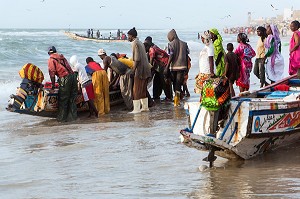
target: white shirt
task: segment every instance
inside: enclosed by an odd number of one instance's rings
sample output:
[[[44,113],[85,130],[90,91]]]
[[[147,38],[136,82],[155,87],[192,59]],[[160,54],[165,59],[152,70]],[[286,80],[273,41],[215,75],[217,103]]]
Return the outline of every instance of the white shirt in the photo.
[[[85,68],[82,64],[78,63],[76,65],[72,67],[73,71],[78,72],[78,80],[81,85],[85,83],[90,80],[90,79],[87,74]]]
[[[210,70],[209,57],[213,57],[214,55],[214,49],[212,43],[211,44],[210,43],[208,47],[206,44],[200,53],[199,58],[199,63],[200,73],[209,74],[211,73]]]

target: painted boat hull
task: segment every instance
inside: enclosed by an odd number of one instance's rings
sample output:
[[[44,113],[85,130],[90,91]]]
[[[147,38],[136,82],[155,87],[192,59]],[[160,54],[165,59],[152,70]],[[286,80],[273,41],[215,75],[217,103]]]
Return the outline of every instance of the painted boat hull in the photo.
[[[37,95],[30,94],[27,96],[24,102],[20,108],[15,108],[11,105],[14,103],[14,96],[16,95],[11,95],[11,99],[7,108],[6,109],[11,112],[14,112],[22,114],[26,114],[45,117],[56,117],[58,109],[58,89],[54,89],[54,93],[50,93],[48,88],[40,88],[38,91]],[[110,105],[113,106],[123,103],[123,99],[120,90],[116,90],[118,91],[110,91],[109,96],[110,94]],[[88,105],[84,100],[82,94],[78,94],[77,99],[76,97],[77,111],[80,112],[84,112],[89,110]]]
[[[104,39],[90,38],[70,32],[64,32],[65,35],[72,39],[82,41],[91,41],[103,43],[118,42],[128,42],[127,40],[115,39]]]
[[[260,92],[250,93],[248,96],[232,99],[230,103],[229,116],[225,121],[224,126],[219,125],[219,129],[215,134],[211,134],[209,126],[210,122],[209,112],[205,108],[201,108],[200,102],[187,103],[185,107],[188,111],[190,124],[189,128],[181,130],[181,136],[182,142],[189,146],[200,150],[209,151],[213,145],[216,151],[215,154],[228,159],[237,159],[235,158],[249,159],[266,152],[290,145],[300,140],[300,100],[295,97],[300,94],[299,90],[286,96],[281,98],[258,97],[264,92],[269,91],[270,86]]]

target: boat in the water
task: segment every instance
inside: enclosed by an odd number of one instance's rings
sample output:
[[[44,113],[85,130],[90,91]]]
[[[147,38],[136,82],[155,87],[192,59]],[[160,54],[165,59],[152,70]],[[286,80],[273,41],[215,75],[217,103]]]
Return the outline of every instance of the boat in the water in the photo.
[[[294,75],[256,91],[243,93],[238,97],[230,99],[228,106],[227,116],[217,123],[217,127],[215,132],[211,132],[211,126],[213,118],[210,112],[204,108],[200,102],[193,102],[185,104],[187,111],[190,124],[188,128],[181,130],[181,141],[190,147],[209,152],[207,157],[202,160],[210,162],[211,167],[214,161],[217,157],[215,155],[229,159],[249,159],[269,151],[292,144],[300,140],[300,80]]]
[[[128,42],[128,40],[126,39],[120,39],[116,37],[108,38],[93,38],[82,35],[80,35],[76,33],[68,32],[64,32],[65,35],[72,39],[77,40],[89,41],[109,43],[107,42]]]
[[[34,115],[39,116],[52,117],[56,117],[58,109],[58,85],[56,82],[56,87],[53,92],[50,92],[52,86],[51,82],[42,83],[44,78],[42,71],[34,65],[29,63],[23,66],[19,73],[22,79],[21,85],[17,89],[16,94],[12,94],[9,101],[8,105],[6,109],[11,112]],[[123,99],[120,90],[115,90],[109,92],[111,106],[117,105],[123,103]],[[89,111],[88,104],[84,100],[82,94],[79,92],[76,98],[77,110],[79,112]]]

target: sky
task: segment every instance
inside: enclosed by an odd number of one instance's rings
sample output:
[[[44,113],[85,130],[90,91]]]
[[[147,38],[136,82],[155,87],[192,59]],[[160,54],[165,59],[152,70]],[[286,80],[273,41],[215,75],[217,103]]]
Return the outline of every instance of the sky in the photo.
[[[251,0],[247,1],[233,0],[217,0],[213,1],[195,0],[114,0],[0,0],[0,14],[1,12],[0,28],[38,28],[45,29],[49,28],[70,29],[83,29],[92,28],[96,29],[123,28],[121,29],[135,27],[138,29],[187,29],[204,30],[213,27],[221,28],[246,25],[247,21],[247,13],[252,11],[252,18],[267,17],[272,17],[283,13],[283,9],[292,7],[296,10],[300,10],[300,0]],[[273,11],[271,4],[277,9]]]

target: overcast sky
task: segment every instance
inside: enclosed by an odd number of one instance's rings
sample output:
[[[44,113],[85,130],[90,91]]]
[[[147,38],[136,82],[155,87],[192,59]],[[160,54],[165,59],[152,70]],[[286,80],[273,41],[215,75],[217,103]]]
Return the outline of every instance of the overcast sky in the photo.
[[[212,27],[222,28],[228,26],[246,25],[247,21],[247,12],[253,12],[253,18],[264,17],[271,17],[283,13],[283,9],[292,7],[297,10],[300,10],[300,0],[250,0],[248,1],[234,0],[134,0],[38,0],[1,0],[0,13],[1,13],[0,28],[60,28],[65,29],[69,28],[73,29],[78,28],[95,28],[99,29],[114,28],[130,28],[134,26],[138,29],[168,29],[172,28],[181,29],[204,29]],[[277,9],[273,11],[271,4]],[[101,8],[99,6],[106,6]]]

